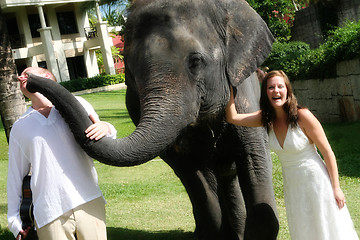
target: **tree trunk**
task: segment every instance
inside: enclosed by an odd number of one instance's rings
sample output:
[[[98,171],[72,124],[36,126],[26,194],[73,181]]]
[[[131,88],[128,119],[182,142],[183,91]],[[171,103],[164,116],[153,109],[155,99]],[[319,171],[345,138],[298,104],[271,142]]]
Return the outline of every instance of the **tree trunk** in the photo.
[[[25,109],[25,103],[23,95],[20,90],[19,84],[17,78],[17,74],[15,62],[12,56],[10,41],[8,37],[8,33],[7,28],[3,14],[0,7],[0,111],[1,119],[3,124],[7,139],[9,142],[9,134],[12,126],[15,121],[24,113]]]

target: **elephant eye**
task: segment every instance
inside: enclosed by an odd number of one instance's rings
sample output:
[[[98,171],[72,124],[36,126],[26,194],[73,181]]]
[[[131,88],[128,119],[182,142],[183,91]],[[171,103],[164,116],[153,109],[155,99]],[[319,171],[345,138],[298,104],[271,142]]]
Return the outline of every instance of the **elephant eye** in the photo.
[[[204,65],[204,60],[203,56],[199,53],[193,53],[188,59],[188,67],[190,71],[194,74],[196,73],[199,68],[200,67]]]

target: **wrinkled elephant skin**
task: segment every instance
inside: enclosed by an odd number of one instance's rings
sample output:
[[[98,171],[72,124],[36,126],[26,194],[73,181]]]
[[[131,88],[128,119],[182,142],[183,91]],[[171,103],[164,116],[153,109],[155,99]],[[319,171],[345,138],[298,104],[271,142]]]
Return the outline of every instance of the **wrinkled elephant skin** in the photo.
[[[136,0],[130,10],[125,31],[125,67],[127,90],[127,107],[130,115],[136,126],[136,130],[126,138],[114,140],[104,138],[96,142],[86,140],[84,131],[91,122],[85,113],[70,94],[57,85],[38,77],[30,76],[28,88],[34,91],[40,91],[52,101],[68,123],[81,147],[91,156],[103,163],[118,166],[131,166],[141,164],[159,155],[170,165],[185,187],[191,201],[196,225],[196,234],[199,239],[277,239],[278,223],[272,181],[272,167],[267,144],[267,135],[263,128],[242,128],[227,124],[224,118],[224,110],[230,95],[229,84],[236,88],[236,104],[239,112],[250,112],[258,109],[259,93],[259,85],[256,74],[252,74],[270,52],[273,38],[266,25],[244,0],[184,0],[180,1],[168,0],[151,1],[147,0]]]

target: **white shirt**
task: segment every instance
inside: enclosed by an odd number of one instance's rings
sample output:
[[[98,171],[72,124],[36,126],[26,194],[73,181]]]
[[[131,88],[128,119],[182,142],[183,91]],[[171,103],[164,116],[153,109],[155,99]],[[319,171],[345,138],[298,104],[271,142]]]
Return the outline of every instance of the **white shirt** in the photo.
[[[22,183],[24,176],[28,175],[30,164],[32,165],[31,189],[33,195],[34,213],[34,217],[39,229],[54,220],[68,211],[78,206],[102,196],[102,193],[98,185],[97,173],[92,160],[80,147],[76,142],[69,128],[57,110],[53,107],[47,119],[37,111],[30,107],[24,115],[15,122],[10,133],[9,152],[9,161],[7,187],[8,207],[8,220],[9,228],[16,238],[22,227],[19,210],[22,196]],[[98,118],[92,106],[83,98],[77,97],[88,113]],[[111,133],[108,137],[116,138],[116,129],[110,124]]]

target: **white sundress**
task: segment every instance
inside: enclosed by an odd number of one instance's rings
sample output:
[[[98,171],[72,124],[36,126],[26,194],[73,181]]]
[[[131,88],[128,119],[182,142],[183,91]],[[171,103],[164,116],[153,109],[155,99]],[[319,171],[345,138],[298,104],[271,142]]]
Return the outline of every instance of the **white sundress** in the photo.
[[[280,145],[272,128],[269,133],[269,141],[271,150],[275,152],[278,156],[282,166],[283,179],[284,185],[284,195],[286,211],[290,234],[292,240],[357,240],[359,239],[355,230],[348,210],[346,206],[340,210],[339,209],[335,200],[329,176],[324,162],[317,152],[315,145],[310,143],[307,137],[299,126],[292,128],[289,124],[283,147]]]

